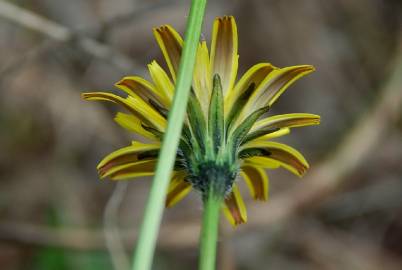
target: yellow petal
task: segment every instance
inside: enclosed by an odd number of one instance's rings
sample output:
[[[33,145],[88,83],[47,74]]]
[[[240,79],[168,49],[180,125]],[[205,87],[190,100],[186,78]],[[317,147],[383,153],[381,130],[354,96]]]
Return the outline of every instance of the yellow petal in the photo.
[[[267,106],[271,106],[288,87],[297,80],[302,77],[314,71],[314,67],[309,65],[301,65],[299,66],[294,66],[278,69],[273,70],[264,80],[260,85],[254,92],[250,98],[237,122],[241,122],[249,115],[256,110],[263,107]]]
[[[165,25],[158,28],[153,29],[154,35],[161,49],[166,61],[172,76],[173,81],[175,81],[178,70],[182,49],[183,41],[181,37],[170,25]]]
[[[145,122],[147,124],[149,124],[154,127],[158,130],[162,132],[164,132],[168,121],[147,103],[143,100],[139,98],[135,98],[130,96],[126,99],[129,101],[133,104],[141,120]]]
[[[113,180],[120,180],[124,179],[141,177],[146,176],[150,176],[154,175],[154,171],[157,160],[155,159],[151,159],[147,160],[138,161],[130,163],[129,163],[118,166],[116,166],[112,168],[103,175],[102,178],[109,177]]]
[[[185,180],[186,173],[184,171],[180,171],[178,172],[174,172],[173,176],[170,183],[166,200],[166,207],[171,207],[178,203],[181,200],[190,192],[192,187],[190,183],[186,181]]]
[[[257,140],[269,140],[271,139],[280,137],[286,135],[290,133],[290,129],[288,128],[282,128],[277,131],[267,134],[258,138]]]
[[[255,84],[255,89],[258,89],[266,77],[276,68],[268,63],[261,63],[251,67],[241,78],[238,82],[233,89],[230,89],[226,97],[225,102],[225,116],[231,110],[233,105],[238,98],[248,89],[251,84]]]
[[[264,83],[260,90],[261,91],[256,91],[255,95],[256,101],[264,106],[268,105],[271,106],[284,91],[294,82],[298,79],[314,71],[314,67],[309,65],[301,65],[299,66],[293,66],[279,69],[272,72],[269,77],[266,78]]]
[[[227,197],[225,200],[223,208],[225,215],[231,224],[234,226],[247,222],[247,213],[245,205],[239,190],[236,184],[234,184],[232,190],[232,191]]]
[[[309,166],[302,154],[295,149],[287,145],[275,142],[255,140],[256,141],[251,141],[242,146],[243,149],[254,148],[260,148],[265,150],[270,154],[265,157],[258,157],[264,159],[271,159],[277,161],[281,166],[295,174],[301,177],[305,173]]]
[[[139,161],[138,155],[147,151],[154,150],[158,150],[160,147],[160,143],[146,144],[134,141],[131,145],[117,150],[113,152],[108,155],[98,164],[97,168],[101,177],[105,176],[115,167]]]
[[[141,123],[140,119],[133,115],[124,113],[118,112],[115,117],[114,119],[119,125],[128,130],[149,139],[153,140],[157,140],[159,139],[155,137],[155,135],[150,132],[144,129]]]
[[[243,165],[241,166],[252,166],[262,168],[272,169],[276,169],[280,167],[281,165],[281,163],[273,159],[265,157],[258,156],[254,156],[252,157],[251,157],[243,159]]]
[[[174,85],[173,84],[166,73],[162,68],[156,61],[152,61],[152,63],[148,65],[148,68],[151,76],[156,87],[158,92],[162,96],[164,101],[167,104],[164,104],[166,108],[169,108],[173,98],[174,89]]]
[[[304,113],[293,113],[289,114],[285,114],[277,115],[260,120],[255,123],[250,132],[263,128],[289,128],[306,126],[313,125],[318,125],[320,122],[320,117],[319,115]]]
[[[248,187],[253,198],[257,200],[261,200],[266,201],[268,198],[268,190],[269,186],[268,177],[265,171],[262,169],[258,167],[250,166],[242,166],[241,169],[241,175],[245,181]]]
[[[196,64],[194,68],[193,84],[193,88],[195,93],[197,97],[200,102],[205,117],[207,116],[212,89],[211,80],[211,72],[209,58],[209,54],[206,42],[204,40],[199,46],[197,52]]]
[[[222,89],[225,97],[228,90],[233,87],[236,78],[238,66],[238,43],[237,28],[235,20],[232,16],[226,16],[224,17],[215,19],[212,35],[211,50],[211,54],[212,76],[216,74],[220,76],[222,84]]]
[[[158,130],[162,132],[164,131],[167,123],[165,118],[164,118],[148,104],[145,101],[138,97],[128,96],[126,99],[111,93],[101,92],[92,92],[90,93],[83,93],[81,97],[87,100],[109,101],[121,105],[140,119],[145,123],[150,125]]]
[[[111,93],[103,92],[89,92],[87,93],[82,93],[81,96],[83,99],[93,101],[91,100],[102,101],[109,101],[118,104],[122,106],[126,109],[134,114],[137,114],[136,110],[133,104],[131,103],[126,99]]]
[[[144,79],[140,77],[136,76],[126,76],[114,85],[132,96],[135,97],[140,96],[144,101],[148,101],[149,98],[156,102],[162,105],[165,105],[165,101],[161,95],[151,83]]]

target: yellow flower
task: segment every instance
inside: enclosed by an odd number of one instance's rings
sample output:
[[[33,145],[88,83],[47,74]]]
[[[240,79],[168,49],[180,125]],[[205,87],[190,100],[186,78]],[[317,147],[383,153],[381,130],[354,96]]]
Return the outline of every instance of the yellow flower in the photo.
[[[265,169],[284,168],[298,176],[302,176],[309,166],[303,156],[296,150],[286,145],[270,140],[290,133],[290,128],[319,124],[320,116],[312,114],[299,113],[265,116],[269,109],[284,91],[295,81],[314,70],[311,65],[304,65],[279,68],[267,63],[261,63],[251,67],[237,82],[238,56],[238,41],[236,24],[233,17],[222,17],[215,20],[213,28],[210,53],[204,40],[199,44],[186,118],[177,154],[175,166],[168,191],[166,205],[169,207],[175,205],[193,189],[198,190],[204,198],[207,190],[212,188],[225,200],[222,207],[231,224],[236,225],[247,221],[246,208],[236,183],[238,178],[244,178],[253,199],[267,201],[269,183]],[[147,143],[135,141],[129,146],[119,149],[105,157],[97,167],[101,177],[116,180],[153,175],[161,140],[167,125],[167,114],[171,105],[179,62],[183,44],[181,36],[168,24],[154,29],[154,34],[165,58],[170,74],[166,73],[155,60],[148,66],[152,82],[136,76],[125,77],[114,85],[128,95],[124,97],[105,92],[84,93],[83,98],[89,100],[101,100],[114,102],[125,108],[129,113],[117,113],[115,120],[119,125],[147,139]]]

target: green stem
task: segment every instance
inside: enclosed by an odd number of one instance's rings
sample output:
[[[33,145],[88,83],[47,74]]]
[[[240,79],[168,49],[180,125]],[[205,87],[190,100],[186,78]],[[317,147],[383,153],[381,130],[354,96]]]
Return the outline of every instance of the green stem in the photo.
[[[219,217],[222,200],[216,194],[211,187],[207,197],[204,200],[204,208],[202,225],[200,249],[200,263],[199,270],[214,270],[216,262],[216,255],[219,221]]]
[[[205,10],[206,0],[192,0],[190,12],[188,19],[183,50],[178,73],[175,93],[172,106],[168,118],[169,120],[159,156],[155,174],[146,206],[144,217],[138,236],[137,247],[134,254],[132,270],[147,270],[151,269],[152,261],[159,229],[161,221],[170,177],[168,177],[172,172],[179,140],[184,120],[190,88],[192,81],[197,48],[199,43],[199,39],[201,32],[201,28]]]

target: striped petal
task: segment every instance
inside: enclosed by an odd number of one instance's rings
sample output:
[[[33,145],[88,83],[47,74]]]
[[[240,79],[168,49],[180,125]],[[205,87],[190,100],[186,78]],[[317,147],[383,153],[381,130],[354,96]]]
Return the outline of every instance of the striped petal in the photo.
[[[125,98],[115,95],[111,93],[101,92],[92,92],[90,93],[83,93],[81,97],[87,100],[108,101],[121,105],[140,119],[145,123],[150,125],[160,131],[164,131],[167,123],[165,118],[164,118],[147,103],[139,97],[128,96],[130,97]]]
[[[255,140],[243,145],[242,150],[252,149],[261,150],[259,154],[258,158],[263,159],[273,160],[279,163],[283,167],[296,175],[301,176],[305,173],[309,166],[302,154],[293,148],[287,145],[275,142]]]
[[[149,151],[154,151],[159,150],[161,144],[157,143],[149,144],[145,144],[138,142],[133,142],[132,145],[119,149],[113,152],[108,155],[98,164],[97,168],[101,177],[103,178],[109,175],[114,172],[113,170],[117,167],[139,161],[143,158],[145,153],[152,153]]]
[[[125,179],[142,177],[146,176],[150,176],[154,175],[155,166],[156,166],[157,159],[151,159],[147,160],[144,160],[125,164],[118,166],[116,166],[112,168],[103,175],[102,178],[108,177],[112,179],[113,180],[121,180]]]
[[[186,173],[184,171],[180,171],[178,172],[174,172],[168,190],[166,201],[166,207],[171,207],[178,203],[181,200],[191,191],[192,187],[190,183],[186,181],[185,180]]]
[[[291,114],[285,114],[277,115],[260,120],[256,122],[250,132],[260,129],[265,128],[287,128],[300,127],[314,125],[318,125],[320,122],[320,117],[319,115],[304,113],[293,113]]]
[[[314,71],[314,67],[309,65],[303,65],[299,66],[295,66],[278,69],[273,70],[264,80],[261,84],[259,88],[256,89],[245,107],[243,111],[242,117],[239,118],[239,121],[241,121],[254,111],[262,107],[267,106],[271,106],[288,87],[297,80],[302,77]]]
[[[282,164],[273,159],[265,157],[257,156],[250,156],[252,157],[244,158],[243,159],[243,165],[241,166],[250,166],[262,168],[271,169],[276,169],[280,167],[281,165]]]
[[[266,201],[268,198],[268,192],[269,186],[268,177],[266,173],[262,168],[251,166],[242,166],[241,169],[241,175],[245,181],[249,189],[252,196],[255,200],[259,200]]]
[[[251,84],[255,85],[254,89],[258,89],[266,77],[276,68],[268,63],[262,63],[255,65],[248,70],[241,78],[237,83],[234,88],[230,89],[226,97],[225,102],[225,114],[228,114],[232,108],[234,104],[245,91],[249,88]]]
[[[153,81],[156,87],[158,92],[163,97],[165,108],[169,108],[173,98],[174,88],[174,86],[170,79],[166,73],[162,68],[156,61],[152,61],[152,63],[148,65],[148,68]]]
[[[242,145],[254,140],[268,140],[274,138],[280,137],[286,135],[291,132],[289,128],[271,128],[267,127],[267,128],[258,129],[254,131],[250,131],[247,135],[245,139],[241,142],[241,146]]]
[[[277,131],[267,134],[259,138],[259,140],[269,140],[271,139],[280,137],[286,135],[290,133],[290,129],[288,128],[282,128]]]
[[[158,138],[153,134],[145,129],[144,128],[142,124],[140,119],[133,115],[124,113],[118,112],[115,117],[114,120],[122,127],[130,131],[152,140],[158,140]]]
[[[234,184],[232,190],[232,191],[227,197],[225,200],[223,208],[225,215],[231,224],[234,226],[247,222],[247,213],[245,205],[242,197],[238,188],[236,184]]]
[[[200,102],[203,111],[205,116],[207,116],[210,98],[212,90],[211,77],[211,71],[209,59],[209,54],[206,42],[204,40],[199,46],[197,52],[196,63],[194,68],[193,83],[193,88],[196,95]]]
[[[155,102],[162,105],[169,104],[169,102],[163,98],[163,96],[156,90],[155,86],[146,80],[140,77],[136,76],[126,76],[114,85],[131,96],[135,97],[139,96],[141,98],[145,101],[147,101],[150,99]]]
[[[173,81],[175,81],[177,75],[183,44],[183,40],[179,34],[175,30],[175,29],[168,25],[165,25],[160,27],[153,30],[155,37],[161,49],[169,69],[172,76]]]
[[[211,50],[211,54],[212,76],[218,74],[221,79],[223,92],[225,96],[228,90],[233,87],[236,78],[238,66],[238,44],[237,27],[234,18],[231,16],[227,16],[215,19],[212,35]]]

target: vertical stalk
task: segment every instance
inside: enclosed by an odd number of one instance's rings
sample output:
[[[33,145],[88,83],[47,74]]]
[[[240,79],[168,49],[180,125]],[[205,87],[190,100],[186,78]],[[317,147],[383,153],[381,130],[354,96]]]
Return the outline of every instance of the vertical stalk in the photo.
[[[216,263],[217,237],[218,239],[219,216],[222,200],[220,196],[215,193],[213,188],[210,188],[208,194],[204,200],[204,207],[200,245],[200,261],[199,270],[214,270]]]
[[[152,261],[166,197],[167,190],[176,155],[179,140],[183,124],[190,88],[192,81],[197,49],[207,0],[192,0],[189,17],[188,18],[182,55],[179,67],[175,93],[172,106],[168,118],[168,124],[159,156],[156,170],[149,196],[145,209],[144,219],[138,235],[137,247],[134,254],[132,270],[147,270],[151,269]]]

